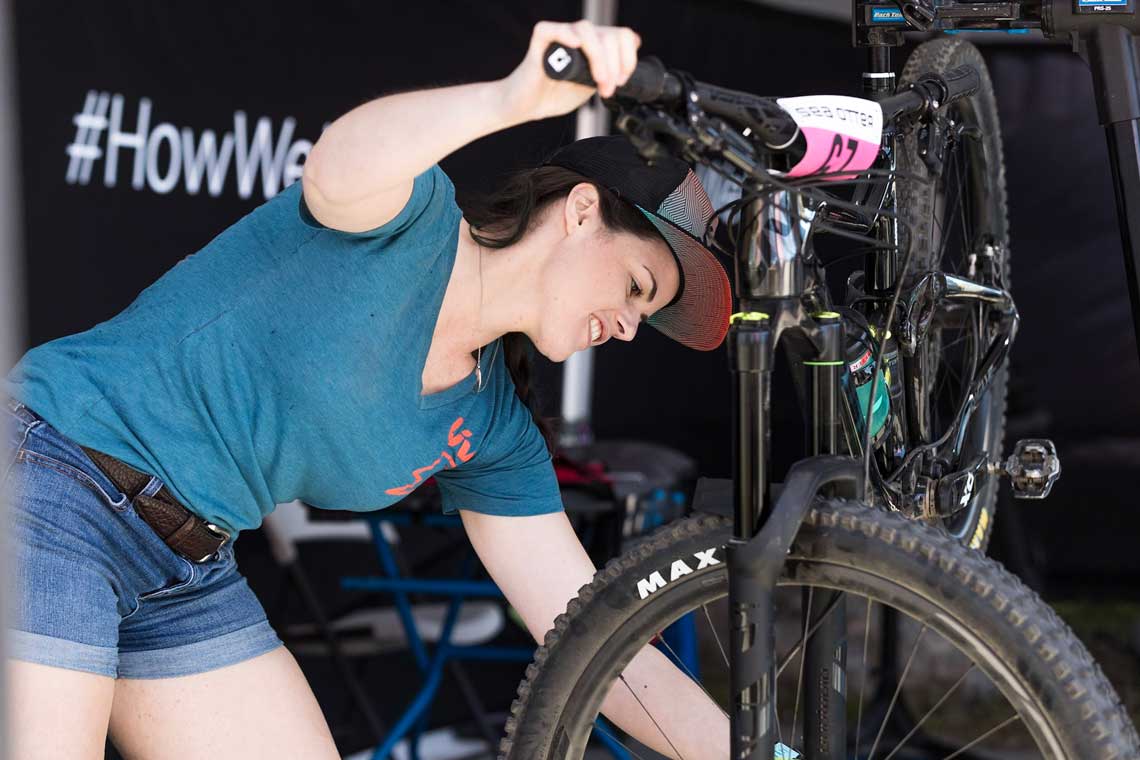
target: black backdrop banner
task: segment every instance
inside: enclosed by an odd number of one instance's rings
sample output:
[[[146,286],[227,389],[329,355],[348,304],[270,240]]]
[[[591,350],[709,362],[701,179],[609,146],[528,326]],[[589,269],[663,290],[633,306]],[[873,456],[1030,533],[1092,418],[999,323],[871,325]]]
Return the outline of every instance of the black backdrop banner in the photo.
[[[162,272],[300,176],[305,157],[326,123],[362,102],[389,92],[503,77],[524,55],[532,27],[539,18],[573,18],[575,3],[464,4],[439,2],[385,3],[254,2],[233,3],[94,2],[65,4],[15,3],[29,288],[30,342],[35,343],[84,328],[117,312]],[[523,126],[472,144],[442,162],[446,170],[465,191],[489,189],[498,173],[534,162],[573,136],[574,119],[567,117]]]
[[[304,2],[300,0],[176,3],[123,0],[115,2],[15,3],[29,337],[31,345],[83,329],[116,313],[164,271],[299,176],[307,152],[327,122],[361,102],[388,92],[503,77],[521,60],[534,23],[541,19],[571,20],[581,15],[578,2]],[[1140,525],[1130,487],[1140,470],[1140,370],[1131,329],[1103,132],[1097,127],[1087,67],[1063,48],[990,45],[985,48],[997,89],[1006,145],[1013,240],[1013,290],[1024,321],[1013,354],[1009,437],[1051,436],[1057,441],[1066,472],[1043,504],[1010,505],[998,523],[1011,547],[1030,547],[1052,577],[1121,578],[1140,574],[1140,554],[1130,549]],[[846,25],[774,11],[744,0],[625,0],[618,19],[643,35],[643,52],[725,86],[774,95],[858,92],[861,55],[851,49]],[[594,422],[600,437],[649,438],[694,455],[706,474],[727,475],[730,461],[729,377],[723,350],[698,355],[648,330],[633,344],[608,346],[597,353]],[[516,127],[471,144],[442,162],[461,195],[488,190],[508,170],[533,164],[575,135],[573,116]],[[777,378],[777,471],[802,454],[801,424],[786,373]],[[549,411],[557,411],[560,368],[544,364],[539,375]]]

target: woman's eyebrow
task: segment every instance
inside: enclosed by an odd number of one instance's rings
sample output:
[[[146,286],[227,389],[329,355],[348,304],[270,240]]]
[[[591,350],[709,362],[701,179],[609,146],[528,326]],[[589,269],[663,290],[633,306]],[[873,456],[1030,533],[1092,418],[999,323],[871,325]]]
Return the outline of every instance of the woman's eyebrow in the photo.
[[[649,274],[651,279],[651,289],[648,297],[648,301],[651,302],[654,300],[657,292],[657,284],[654,276],[652,272],[648,267],[649,266],[643,264],[643,266]]]

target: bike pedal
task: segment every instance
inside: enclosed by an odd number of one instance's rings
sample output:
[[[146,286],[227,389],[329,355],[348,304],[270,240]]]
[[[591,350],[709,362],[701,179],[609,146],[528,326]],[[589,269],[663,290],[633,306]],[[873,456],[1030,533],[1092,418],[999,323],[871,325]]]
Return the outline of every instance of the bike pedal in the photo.
[[[1061,465],[1053,441],[1046,439],[1021,439],[1016,444],[1013,452],[1000,467],[1001,473],[1008,477],[1012,486],[1014,497],[1024,499],[1042,499],[1046,497],[1061,473]]]

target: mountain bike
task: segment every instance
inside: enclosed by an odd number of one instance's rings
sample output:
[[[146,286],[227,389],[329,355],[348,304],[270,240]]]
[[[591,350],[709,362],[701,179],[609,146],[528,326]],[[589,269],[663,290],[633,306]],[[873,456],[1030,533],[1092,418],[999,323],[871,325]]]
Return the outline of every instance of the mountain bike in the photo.
[[[608,690],[627,688],[622,669],[645,645],[673,654],[659,632],[686,614],[706,622],[717,672],[684,666],[729,716],[733,760],[1046,757],[1084,760],[1140,757],[1140,740],[1112,687],[1071,630],[1035,595],[984,553],[998,481],[1007,478],[1017,497],[1044,498],[1061,471],[1055,449],[1047,439],[1020,440],[1009,457],[1002,457],[1007,357],[1020,321],[1012,296],[1000,131],[989,76],[976,47],[950,34],[921,44],[896,76],[891,57],[905,30],[1030,29],[1069,38],[1091,61],[1105,104],[1127,258],[1138,218],[1137,122],[1140,100],[1136,95],[1133,0],[1010,2],[855,2],[852,40],[868,52],[861,97],[768,98],[716,87],[646,58],[628,83],[606,102],[620,128],[648,161],[669,153],[738,187],[740,195],[718,210],[704,242],[732,256],[739,310],[726,338],[735,405],[732,483],[701,482],[695,516],[667,525],[601,570],[557,620],[520,687],[499,753],[502,759],[581,758],[593,733],[621,742],[597,716]],[[812,455],[792,465],[782,484],[771,483],[770,391],[778,346],[795,369]],[[828,282],[827,241],[841,243],[863,262],[835,296]],[[580,52],[552,45],[546,60],[548,76],[591,83]],[[645,705],[669,695],[634,694]],[[670,748],[669,726],[653,721]]]

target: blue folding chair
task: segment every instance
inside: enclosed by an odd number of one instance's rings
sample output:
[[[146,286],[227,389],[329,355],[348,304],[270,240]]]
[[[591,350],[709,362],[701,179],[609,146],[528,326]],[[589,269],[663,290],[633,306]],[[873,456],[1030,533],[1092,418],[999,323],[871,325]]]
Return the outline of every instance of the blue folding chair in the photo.
[[[432,706],[439,692],[446,666],[452,661],[490,661],[530,663],[535,649],[530,646],[459,645],[451,642],[462,604],[469,599],[503,599],[502,593],[492,581],[475,579],[474,575],[478,565],[473,551],[469,548],[456,577],[440,578],[419,578],[402,571],[396,553],[383,527],[385,523],[398,527],[412,525],[463,530],[459,516],[438,514],[438,509],[425,505],[422,493],[419,502],[412,509],[396,507],[365,515],[382,572],[378,576],[344,576],[339,583],[344,590],[383,593],[392,597],[405,637],[422,677],[421,687],[371,756],[377,760],[388,758],[399,743],[407,738],[412,760],[420,760],[420,738],[426,730]],[[441,597],[448,600],[441,631],[434,647],[427,643],[413,612],[412,595]],[[615,760],[629,760],[630,756],[612,736],[614,730],[608,729],[597,733]]]

